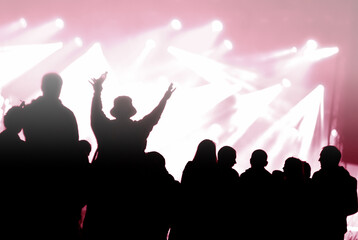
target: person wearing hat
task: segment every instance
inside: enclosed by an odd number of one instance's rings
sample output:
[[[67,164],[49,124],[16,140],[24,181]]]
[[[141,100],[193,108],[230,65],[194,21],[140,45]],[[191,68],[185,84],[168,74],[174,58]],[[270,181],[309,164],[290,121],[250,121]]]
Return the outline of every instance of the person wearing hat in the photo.
[[[171,96],[174,90],[171,84],[158,105],[153,111],[140,120],[136,121],[131,119],[137,112],[132,103],[132,99],[127,96],[120,96],[114,99],[113,106],[110,112],[114,119],[110,119],[103,113],[101,98],[102,85],[106,78],[107,73],[103,73],[100,78],[91,80],[94,91],[91,110],[91,126],[97,141],[97,150],[91,164],[91,177],[90,192],[87,204],[87,210],[83,227],[83,232],[86,239],[133,239],[136,235],[141,240],[140,234],[145,234],[147,231],[138,231],[138,229],[144,229],[147,225],[145,213],[148,212],[146,200],[148,191],[145,188],[146,184],[146,174],[148,164],[145,164],[145,150],[147,142],[147,138],[155,125],[157,124],[164,109],[167,101]]]
[[[173,84],[171,84],[158,105],[154,110],[139,121],[135,121],[131,119],[137,112],[132,103],[132,99],[128,96],[120,96],[114,99],[114,103],[110,113],[115,119],[111,120],[107,118],[102,109],[101,95],[102,85],[106,78],[107,72],[98,79],[92,79],[91,83],[94,89],[94,93],[91,112],[91,126],[97,140],[98,146],[97,152],[95,157],[98,164],[114,164],[127,162],[132,162],[140,158],[144,157],[144,152],[147,142],[147,138],[155,125],[157,124],[164,109],[167,101],[171,96],[175,89],[173,89]]]

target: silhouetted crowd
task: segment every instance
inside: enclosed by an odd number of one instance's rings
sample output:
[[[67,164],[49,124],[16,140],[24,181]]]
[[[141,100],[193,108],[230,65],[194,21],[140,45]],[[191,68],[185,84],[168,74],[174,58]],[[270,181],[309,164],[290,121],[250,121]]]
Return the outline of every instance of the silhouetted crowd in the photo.
[[[0,191],[0,239],[93,240],[121,239],[130,240],[144,239],[155,240],[260,239],[302,239],[343,240],[347,227],[346,217],[358,211],[357,190],[357,181],[344,167],[340,166],[341,152],[334,146],[324,146],[318,158],[322,167],[311,176],[311,166],[306,162],[292,156],[285,160],[283,171],[277,169],[271,173],[266,170],[268,156],[264,150],[258,149],[253,152],[250,159],[251,167],[240,175],[233,169],[236,159],[236,150],[228,145],[217,150],[215,142],[206,138],[199,143],[194,158],[185,165],[180,182],[175,180],[165,167],[165,158],[158,152],[146,152],[147,137],[159,120],[167,102],[175,90],[171,84],[159,103],[148,115],[137,121],[130,119],[137,113],[129,96],[116,97],[110,114],[115,118],[110,120],[102,110],[101,92],[107,73],[91,81],[94,92],[91,110],[91,126],[97,141],[98,147],[95,152],[93,161],[88,161],[92,146],[88,141],[79,139],[77,122],[73,112],[63,105],[59,98],[62,86],[62,79],[57,73],[47,73],[42,80],[42,95],[28,104],[23,103],[8,110],[4,117],[5,130],[0,133]],[[26,140],[20,140],[19,134],[22,129]],[[87,209],[83,221],[83,209]]]

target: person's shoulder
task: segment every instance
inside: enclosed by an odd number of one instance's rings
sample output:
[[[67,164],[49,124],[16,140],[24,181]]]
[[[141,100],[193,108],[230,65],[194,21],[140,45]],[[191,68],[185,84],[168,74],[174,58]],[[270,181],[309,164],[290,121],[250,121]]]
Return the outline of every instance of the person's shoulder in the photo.
[[[41,104],[43,101],[42,96],[41,96],[37,98],[32,100],[31,101],[30,103],[25,105],[23,110],[25,111],[23,112],[27,112],[30,111],[35,108],[36,108],[41,105]]]
[[[317,171],[313,173],[312,178],[313,180],[321,177],[323,171],[322,170],[322,169],[318,170]]]
[[[194,162],[191,160],[187,162],[185,166],[185,168],[190,168],[194,166]]]
[[[63,112],[65,114],[69,115],[74,116],[74,114],[72,110],[68,107],[66,106],[59,100],[56,105],[57,105],[57,108]]]

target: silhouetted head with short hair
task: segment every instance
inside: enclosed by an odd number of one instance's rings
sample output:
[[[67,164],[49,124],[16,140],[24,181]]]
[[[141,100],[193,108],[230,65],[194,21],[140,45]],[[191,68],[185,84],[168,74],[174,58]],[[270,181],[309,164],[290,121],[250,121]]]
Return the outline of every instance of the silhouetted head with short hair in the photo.
[[[44,97],[54,99],[58,99],[60,95],[63,82],[63,81],[60,75],[56,73],[48,73],[44,75],[42,79],[41,89]]]
[[[23,108],[18,106],[17,106],[10,108],[7,112],[4,117],[4,125],[6,129],[10,132],[16,133],[16,134],[20,132],[22,128],[23,123],[23,119],[22,112]]]
[[[253,168],[262,168],[266,167],[268,163],[267,158],[268,158],[267,154],[264,150],[260,149],[258,149],[253,152],[250,159],[250,163]]]
[[[321,164],[321,168],[324,169],[328,169],[337,167],[341,159],[341,153],[339,149],[337,147],[329,145],[330,146],[325,146],[321,151],[319,160]]]
[[[225,146],[221,148],[218,153],[218,165],[222,167],[228,168],[232,168],[236,163],[236,150],[233,148],[229,146]]]
[[[299,159],[294,157],[290,157],[285,160],[285,161],[283,169],[284,169],[284,173],[286,177],[291,179],[302,180],[304,179],[303,170],[303,162]]]
[[[165,159],[159,152],[154,151],[146,153],[146,157],[149,162],[154,166],[156,166],[156,168],[160,168],[161,169],[165,168]]]

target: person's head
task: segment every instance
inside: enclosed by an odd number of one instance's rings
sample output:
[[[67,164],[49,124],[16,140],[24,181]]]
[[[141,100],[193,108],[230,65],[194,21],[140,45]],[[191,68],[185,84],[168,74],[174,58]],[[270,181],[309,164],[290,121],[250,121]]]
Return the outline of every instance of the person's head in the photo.
[[[303,179],[303,173],[304,167],[303,162],[299,159],[294,157],[290,157],[285,160],[285,161],[283,169],[286,177],[298,178]]]
[[[79,143],[80,150],[88,156],[89,156],[92,149],[91,144],[86,140],[81,140],[77,143]]]
[[[212,140],[206,139],[202,141],[201,141],[198,146],[193,161],[200,164],[209,165],[216,165],[217,161],[216,154],[216,147],[215,143]]]
[[[63,82],[61,77],[59,74],[55,73],[48,73],[44,75],[42,79],[41,89],[43,93],[43,96],[46,97],[56,99],[58,99],[60,95]]]
[[[137,112],[133,105],[132,104],[132,100],[130,97],[126,96],[120,96],[114,99],[114,105],[110,112],[113,117],[117,118],[121,117],[125,118],[129,118],[135,115]]]
[[[319,160],[321,164],[321,168],[324,169],[337,167],[340,161],[341,157],[341,153],[338,148],[337,148],[334,146],[328,145],[330,146],[325,146],[321,151]]]
[[[151,152],[146,153],[146,160],[151,168],[160,171],[160,170],[164,170],[166,169],[165,164],[166,166],[165,158],[160,153],[155,151],[151,151]]]
[[[7,112],[4,117],[4,125],[7,130],[15,133],[19,133],[21,131],[23,123],[23,119],[22,112],[23,111],[22,107],[16,106],[11,108],[7,111]]]
[[[236,163],[236,150],[233,148],[229,146],[225,146],[221,148],[218,153],[218,163],[220,166],[232,168]]]
[[[266,167],[268,163],[267,158],[268,158],[267,154],[264,150],[260,149],[256,149],[252,154],[250,159],[250,163],[253,168],[262,168]]]

